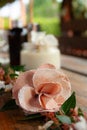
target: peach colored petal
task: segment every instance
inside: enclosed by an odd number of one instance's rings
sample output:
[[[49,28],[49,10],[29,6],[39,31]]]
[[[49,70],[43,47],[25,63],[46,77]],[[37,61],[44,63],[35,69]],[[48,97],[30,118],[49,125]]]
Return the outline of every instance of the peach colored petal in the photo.
[[[16,81],[12,90],[13,94],[13,98],[16,99],[17,104],[21,106],[24,110],[25,111],[29,113],[29,112],[33,112],[35,113],[39,112],[54,111],[58,111],[60,107],[64,102],[71,94],[71,85],[69,80],[67,76],[62,72],[56,69],[54,65],[50,64],[43,64],[45,65],[41,65],[37,70],[33,70],[27,71],[21,74]]]
[[[67,78],[64,79],[64,77],[68,77],[66,75],[59,71],[55,69],[50,69],[44,68],[46,69],[38,69],[35,73],[33,77],[33,83],[35,88],[37,88],[40,84],[47,83],[52,83],[50,82],[56,83],[60,83],[61,85],[62,81],[63,81],[67,83],[67,87],[71,88],[72,87],[68,84],[70,83],[69,80],[65,80],[65,79],[69,79]]]
[[[65,81],[67,80],[62,79],[61,85],[62,83],[63,90],[61,94],[65,99],[65,100],[70,97],[71,93],[71,86],[70,82]]]
[[[33,83],[36,90],[37,90],[41,89],[38,87],[42,84],[49,83],[57,83],[61,85],[62,87],[62,91],[61,96],[65,97],[66,100],[71,94],[71,85],[69,80],[67,76],[62,72],[55,69],[51,69],[43,68],[45,69],[40,69],[36,71],[33,77]]]
[[[43,94],[41,94],[39,98],[40,98],[39,101],[40,99],[40,103],[43,108],[49,110],[53,111],[58,110],[59,110],[59,107],[56,102],[53,98],[49,98],[49,97]]]
[[[35,93],[34,88],[26,86],[22,88],[21,88],[18,94],[18,98],[20,106],[24,109],[24,110],[33,112],[37,112],[42,110],[38,100],[38,97]]]
[[[49,69],[45,68],[43,69],[38,69],[35,73],[33,77],[33,81],[34,87],[36,87],[40,85],[41,84],[46,83],[49,82],[47,83],[52,82],[58,82],[59,80],[60,78],[61,80],[60,75],[62,74],[55,69]]]
[[[39,70],[41,68],[45,68],[56,69],[56,67],[52,64],[46,63],[48,64],[44,64],[39,67]]]
[[[28,84],[28,85],[33,87],[33,85],[32,78],[35,72],[35,70],[29,70],[31,71],[22,72],[24,73],[20,74],[15,83],[12,89],[13,94],[13,98],[17,98],[18,92],[24,85]]]
[[[58,105],[59,106],[60,106],[64,103],[65,99],[63,96],[59,95],[58,95],[54,98]]]
[[[60,84],[56,83],[43,83],[45,84],[41,84],[37,89],[36,87],[36,92],[39,93],[44,93],[52,96],[58,94],[59,94],[62,89]]]

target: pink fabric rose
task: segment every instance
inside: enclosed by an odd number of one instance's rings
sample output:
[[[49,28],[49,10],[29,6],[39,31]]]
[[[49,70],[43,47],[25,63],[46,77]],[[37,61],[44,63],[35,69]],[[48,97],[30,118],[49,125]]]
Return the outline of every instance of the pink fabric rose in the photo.
[[[24,72],[21,74],[20,74],[15,83],[12,90],[13,94],[13,98],[15,99],[17,104],[26,111],[29,112],[42,112],[49,111],[51,112],[58,111],[61,106],[65,101],[71,94],[71,85],[69,80],[67,76],[62,72],[56,69],[55,66],[54,66],[50,64],[45,64],[41,66],[36,70],[32,70]]]

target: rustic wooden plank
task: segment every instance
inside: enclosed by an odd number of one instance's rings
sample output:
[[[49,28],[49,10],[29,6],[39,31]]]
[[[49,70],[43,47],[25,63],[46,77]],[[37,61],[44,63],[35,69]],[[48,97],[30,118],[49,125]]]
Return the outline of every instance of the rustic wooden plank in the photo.
[[[63,71],[69,78],[71,82],[72,87],[72,91],[75,91],[76,94],[77,106],[82,108],[84,111],[85,109],[87,113],[87,77],[83,76],[80,75],[66,70],[63,70]]]
[[[65,22],[63,22],[61,23],[62,31],[69,31],[67,30],[80,31],[78,32],[85,31],[87,28],[87,19],[72,19],[72,20]]]
[[[0,112],[0,130],[38,130],[38,125],[41,125],[43,121],[43,119],[41,120],[37,119],[39,120],[34,120],[24,121],[20,121],[20,119],[23,119],[24,115],[24,113],[20,110],[22,109],[17,109],[13,110],[9,110],[4,112]]]
[[[87,60],[85,59],[74,57],[73,56],[61,55],[61,66],[62,68],[70,70],[78,73],[83,75],[87,76]]]

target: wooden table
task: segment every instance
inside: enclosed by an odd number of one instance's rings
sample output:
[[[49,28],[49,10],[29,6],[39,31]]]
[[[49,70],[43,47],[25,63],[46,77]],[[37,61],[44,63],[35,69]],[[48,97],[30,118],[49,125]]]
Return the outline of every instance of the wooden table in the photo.
[[[77,106],[79,106],[84,110],[87,112],[87,61],[86,59],[82,59],[69,56],[62,55],[61,58],[61,68],[64,72],[65,73],[67,74],[71,82],[72,88],[72,92],[75,91],[76,93],[77,102]],[[16,110],[9,110],[4,112],[0,112],[0,130],[38,130],[38,125],[41,125],[42,124],[42,120],[37,120],[23,121],[19,121],[22,117],[23,119],[23,114],[22,110],[18,109],[14,109]]]
[[[76,57],[62,55],[61,58],[61,67],[63,70],[68,76],[71,82],[72,87],[72,91],[75,91],[76,93],[77,102],[77,106],[80,106],[83,110],[87,111],[87,59],[76,58]]]

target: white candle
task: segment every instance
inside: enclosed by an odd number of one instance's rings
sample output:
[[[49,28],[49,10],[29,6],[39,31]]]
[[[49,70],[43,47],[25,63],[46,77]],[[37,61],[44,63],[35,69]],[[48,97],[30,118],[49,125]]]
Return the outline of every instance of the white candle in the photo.
[[[32,38],[31,43],[27,43],[25,47],[21,52],[21,65],[25,65],[25,67],[27,70],[31,69],[35,69],[39,67],[40,65],[48,63],[53,64],[59,69],[60,67],[60,52],[57,46],[58,46],[58,40],[52,35],[45,35],[45,33],[40,33],[32,32]]]
[[[27,50],[22,50],[21,53],[21,65],[25,65],[25,67],[27,70],[31,69],[35,69],[39,67],[41,64],[48,63],[54,64],[59,70],[60,66],[60,51],[56,48],[51,48],[47,51],[41,51]]]

